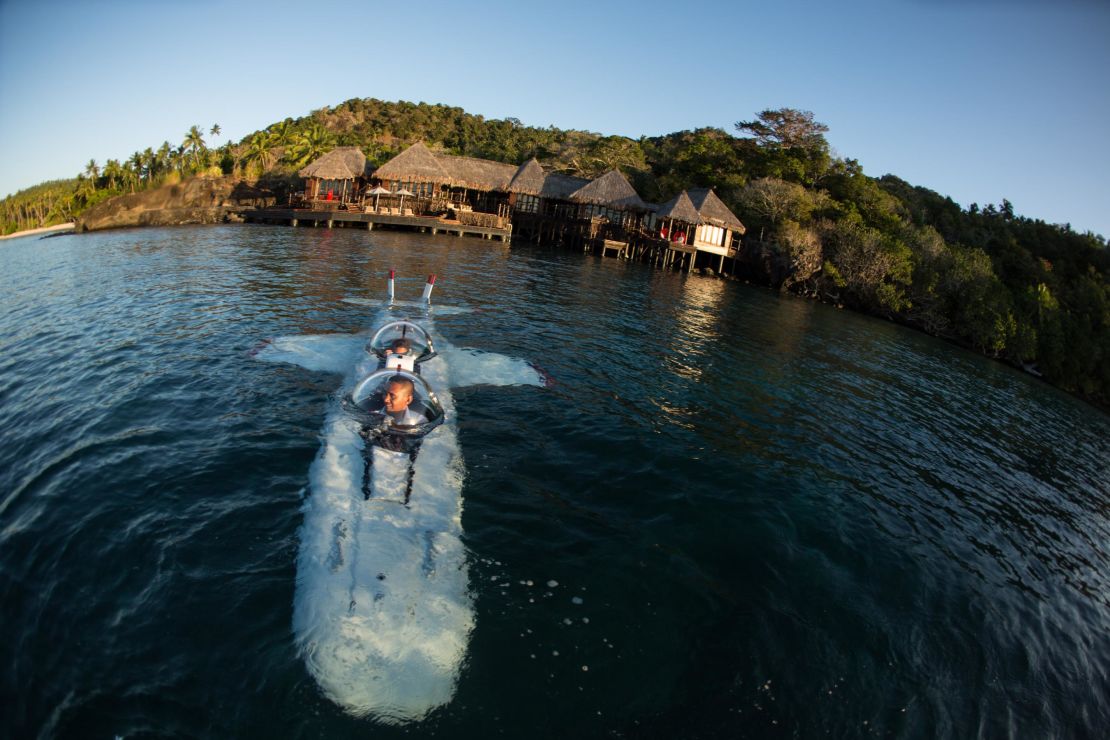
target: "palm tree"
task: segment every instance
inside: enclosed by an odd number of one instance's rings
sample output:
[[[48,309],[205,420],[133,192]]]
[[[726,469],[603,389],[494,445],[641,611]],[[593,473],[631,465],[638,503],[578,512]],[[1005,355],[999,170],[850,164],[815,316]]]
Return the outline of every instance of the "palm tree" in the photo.
[[[152,169],[157,171],[158,173],[170,170],[172,169],[172,147],[168,141],[164,141],[157,151],[156,155],[157,159]]]
[[[90,159],[85,169],[84,174],[89,180],[93,181],[93,185],[95,189],[95,181],[98,179],[100,171],[95,159]]]
[[[287,118],[281,122],[272,126],[269,132],[272,136],[272,145],[286,147],[293,143],[296,136],[296,132],[293,126],[291,119]]]
[[[298,168],[316,159],[334,147],[335,140],[333,135],[318,123],[313,123],[311,127],[296,138],[286,154],[286,160]]]
[[[83,175],[78,175],[78,183],[75,190],[75,196],[81,199],[87,204],[95,193],[96,189],[95,184],[93,180]],[[95,163],[90,161],[90,165]]]
[[[142,182],[143,178],[144,163],[143,154],[139,152],[135,152],[128,160],[125,167],[125,180],[130,187],[131,193],[135,192],[136,185]]]
[[[126,166],[128,170],[132,193],[134,190],[135,181],[141,182],[143,178],[144,163],[143,154],[139,152],[135,152],[128,160]]]
[[[118,160],[113,159],[109,159],[104,167],[103,173],[108,189],[114,190],[123,176],[123,169]]]
[[[221,128],[218,123],[212,126],[209,132],[211,136],[216,137],[221,134]]]
[[[274,139],[271,134],[264,132],[258,132],[251,137],[245,154],[243,160],[249,163],[258,163],[262,171],[268,170],[273,158],[271,147]]]
[[[173,148],[170,154],[170,160],[174,169],[183,174],[185,169],[186,161],[185,155],[186,151],[186,147],[183,145]]]
[[[141,154],[143,165],[146,171],[146,177],[148,184],[153,182],[156,176],[165,169],[160,156],[161,150],[157,155],[149,146]]]
[[[206,151],[205,143],[203,139],[203,134],[198,125],[193,125],[187,133],[182,145],[185,151],[189,151],[192,155],[194,168],[199,166],[200,153]]]

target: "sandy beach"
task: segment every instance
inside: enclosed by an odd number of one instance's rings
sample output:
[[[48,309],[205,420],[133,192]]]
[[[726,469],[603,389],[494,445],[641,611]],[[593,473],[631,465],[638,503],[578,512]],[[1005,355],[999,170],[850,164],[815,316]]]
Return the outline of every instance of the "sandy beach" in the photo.
[[[0,240],[10,239],[18,237],[62,231],[68,230],[72,230],[75,225],[73,221],[67,223],[21,231],[6,235],[0,236]]]

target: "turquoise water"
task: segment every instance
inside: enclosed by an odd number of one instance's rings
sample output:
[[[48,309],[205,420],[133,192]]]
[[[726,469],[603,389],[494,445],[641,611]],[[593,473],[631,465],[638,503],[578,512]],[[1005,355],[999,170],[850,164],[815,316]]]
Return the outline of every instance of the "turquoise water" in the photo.
[[[138,230],[7,242],[0,250],[0,614],[0,736],[396,737],[764,737],[801,736],[1102,737],[1110,724],[1110,422],[1105,415],[1012,370],[897,326],[747,286],[523,245],[382,232],[241,226]],[[250,352],[269,336],[365,331],[370,311],[343,299],[381,296],[389,267],[410,278],[397,292],[416,296],[428,272],[439,274],[435,300],[476,310],[436,320],[452,344],[527,358],[555,379],[552,388],[475,386],[454,390],[459,441],[466,464],[463,522],[476,620],[454,701],[422,723],[396,728],[349,716],[322,695],[292,645],[291,622],[300,509],[335,376],[253,361]]]

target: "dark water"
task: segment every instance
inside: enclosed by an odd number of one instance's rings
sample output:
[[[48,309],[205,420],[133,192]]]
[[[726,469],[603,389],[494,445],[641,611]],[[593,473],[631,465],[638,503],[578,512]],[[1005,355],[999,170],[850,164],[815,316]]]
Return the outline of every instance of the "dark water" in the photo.
[[[1006,368],[895,326],[745,286],[535,248],[448,237],[250,226],[145,230],[9,242],[0,247],[0,627],[0,737],[492,737],[1103,737],[1110,723],[1110,423],[1105,415]],[[348,717],[321,695],[292,646],[291,621],[300,504],[334,377],[251,360],[250,349],[267,336],[365,330],[367,309],[341,299],[382,295],[383,272],[391,266],[417,279],[398,288],[415,296],[426,272],[439,273],[438,300],[479,309],[436,322],[452,343],[532,359],[558,380],[552,389],[473,387],[455,391],[460,442],[467,465],[463,521],[477,624],[454,701],[421,724],[396,729]]]

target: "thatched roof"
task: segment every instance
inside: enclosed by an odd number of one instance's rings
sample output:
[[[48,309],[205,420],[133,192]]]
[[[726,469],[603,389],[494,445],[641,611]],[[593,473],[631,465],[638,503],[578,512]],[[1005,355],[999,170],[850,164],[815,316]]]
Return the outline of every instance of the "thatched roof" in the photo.
[[[437,159],[449,179],[443,181],[455,186],[489,191],[493,190],[507,191],[511,181],[518,168],[512,165],[481,159],[449,155],[438,155]]]
[[[440,182],[448,182],[448,176],[435,156],[422,142],[416,142],[405,150],[382,165],[373,173],[376,178],[384,180],[410,180]]]
[[[589,180],[559,173],[549,173],[544,180],[543,187],[540,193],[541,197],[553,199],[568,200],[573,193],[589,183]]]
[[[614,169],[592,181],[570,194],[569,198],[574,201],[585,203],[591,203],[615,209],[642,210],[649,210],[626,178],[618,171]]]
[[[745,232],[746,228],[724,203],[714,193],[711,188],[696,188],[685,191],[705,223],[731,229],[741,234]]]
[[[299,171],[299,176],[333,180],[355,179],[368,176],[366,158],[358,147],[339,147],[325,154]]]
[[[378,168],[372,175],[381,180],[431,182],[486,191],[498,190],[506,191],[518,168],[512,165],[482,159],[433,153],[423,142],[417,142]]]
[[[692,224],[699,224],[703,222],[701,217],[686,191],[682,191],[679,195],[656,209],[657,217],[679,220]]]
[[[532,158],[519,167],[510,182],[508,188],[510,192],[532,195],[540,195],[543,189],[546,174],[536,159]]]
[[[552,199],[563,200],[570,200],[570,195],[588,184],[588,180],[558,173],[546,173],[536,159],[532,158],[519,167],[508,185],[508,190],[512,192]]]

